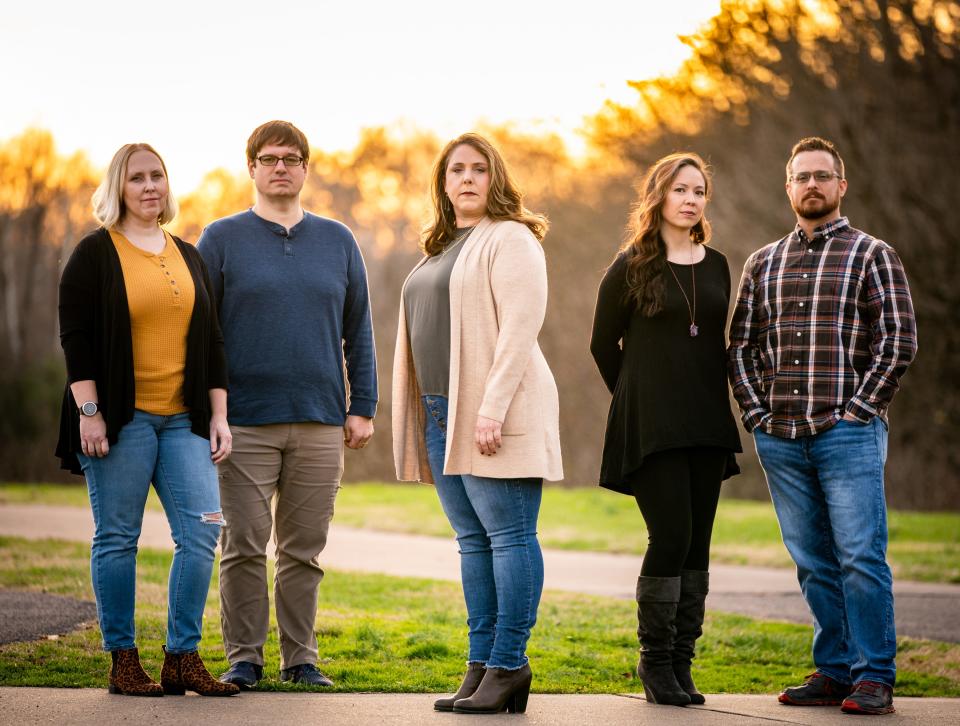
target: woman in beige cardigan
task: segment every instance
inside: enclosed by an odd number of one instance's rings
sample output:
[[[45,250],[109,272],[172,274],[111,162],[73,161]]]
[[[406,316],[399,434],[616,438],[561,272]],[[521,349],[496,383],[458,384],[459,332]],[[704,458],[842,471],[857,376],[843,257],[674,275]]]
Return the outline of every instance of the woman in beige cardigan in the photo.
[[[450,142],[439,156],[431,179],[435,222],[424,232],[424,257],[409,275],[402,291],[393,380],[394,453],[398,479],[434,482],[444,510],[458,538],[469,631],[468,670],[456,695],[435,702],[436,710],[471,713],[524,712],[532,679],[525,648],[536,617],[543,581],[543,562],[536,531],[543,479],[561,480],[558,395],[553,376],[537,343],[547,301],[546,267],[540,241],[548,228],[545,218],[527,211],[498,151],[480,135],[466,134]]]

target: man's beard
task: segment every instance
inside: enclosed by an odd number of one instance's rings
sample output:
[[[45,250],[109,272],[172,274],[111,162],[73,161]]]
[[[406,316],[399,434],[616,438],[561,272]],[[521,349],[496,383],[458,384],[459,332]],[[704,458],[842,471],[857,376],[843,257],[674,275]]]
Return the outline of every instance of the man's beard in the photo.
[[[819,219],[827,216],[834,212],[839,206],[840,202],[839,194],[832,200],[827,199],[824,195],[818,197],[807,197],[801,201],[800,205],[792,204],[793,209],[798,216],[804,219],[813,220]]]

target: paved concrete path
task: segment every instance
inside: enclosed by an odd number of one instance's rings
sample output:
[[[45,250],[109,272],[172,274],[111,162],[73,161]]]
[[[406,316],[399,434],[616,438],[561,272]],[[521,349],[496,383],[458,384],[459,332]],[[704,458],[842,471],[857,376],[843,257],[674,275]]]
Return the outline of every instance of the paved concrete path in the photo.
[[[459,581],[459,561],[455,541],[450,539],[356,529],[333,524],[320,564],[331,569]],[[711,589],[707,606],[714,610],[739,613],[755,617],[810,623],[810,614],[802,598],[793,570],[723,565],[714,565],[711,570]],[[545,549],[545,588],[632,599],[642,558],[635,556]],[[960,643],[960,585],[895,581],[897,634]],[[0,506],[0,534],[32,538],[55,538],[89,542],[93,531],[92,513],[83,507],[4,504]],[[172,548],[169,528],[162,512],[146,512],[140,545],[153,548]]]
[[[843,715],[838,708],[801,708],[781,706],[773,696],[737,695],[709,695],[705,706],[681,708],[651,705],[636,697],[611,695],[531,695],[526,715],[470,716],[432,711],[432,694],[313,694],[245,693],[228,699],[188,697],[139,698],[112,696],[102,689],[0,688],[0,724],[54,724],[61,726],[128,723],[137,724],[205,724],[310,724],[364,726],[463,725],[587,726],[594,723],[606,726],[683,725],[700,726],[740,726],[781,724],[850,724],[858,719]],[[896,698],[897,714],[883,717],[882,726],[901,724],[943,725],[960,723],[960,699],[924,698]]]

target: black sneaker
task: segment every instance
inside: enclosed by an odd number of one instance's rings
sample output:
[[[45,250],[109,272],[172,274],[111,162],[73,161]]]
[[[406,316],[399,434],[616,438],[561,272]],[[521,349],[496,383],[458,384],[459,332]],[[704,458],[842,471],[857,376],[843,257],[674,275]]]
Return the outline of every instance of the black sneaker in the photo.
[[[263,676],[263,666],[245,661],[240,661],[231,665],[230,669],[219,677],[220,682],[235,684],[243,690],[248,690],[254,688]]]
[[[863,680],[855,684],[852,693],[842,701],[841,709],[844,713],[861,714],[868,714],[872,715],[894,713],[895,709],[893,705],[892,688],[884,683]]]
[[[324,687],[330,687],[334,685],[333,681],[317,669],[313,664],[305,663],[281,670],[281,680],[299,684]]]
[[[787,705],[802,706],[839,706],[850,693],[852,689],[851,685],[841,683],[820,672],[814,672],[806,677],[804,684],[784,689],[779,695],[778,699],[780,703]]]

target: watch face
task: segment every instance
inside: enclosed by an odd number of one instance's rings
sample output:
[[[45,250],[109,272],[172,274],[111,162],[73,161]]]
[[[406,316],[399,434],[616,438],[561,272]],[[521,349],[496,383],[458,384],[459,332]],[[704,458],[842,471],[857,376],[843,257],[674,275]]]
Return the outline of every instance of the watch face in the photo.
[[[87,416],[92,416],[96,414],[98,410],[98,406],[97,403],[88,401],[83,404],[80,409],[83,414]]]

